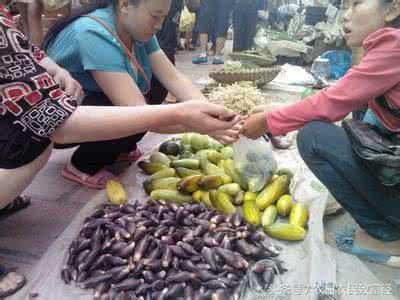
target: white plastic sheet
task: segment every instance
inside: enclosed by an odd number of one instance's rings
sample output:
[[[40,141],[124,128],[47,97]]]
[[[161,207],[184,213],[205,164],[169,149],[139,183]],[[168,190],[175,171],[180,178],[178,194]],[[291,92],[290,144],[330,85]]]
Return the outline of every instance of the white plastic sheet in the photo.
[[[298,242],[276,242],[285,248],[279,258],[285,261],[284,266],[289,270],[281,277],[282,283],[277,277],[274,284],[268,292],[261,295],[251,293],[245,294],[245,299],[251,300],[262,299],[298,299],[302,300],[327,299],[337,299],[320,296],[318,292],[322,291],[321,282],[336,284],[344,291],[340,299],[350,300],[355,299],[369,300],[384,299],[396,299],[389,295],[349,295],[349,290],[345,291],[350,285],[355,284],[373,285],[382,284],[358,258],[338,251],[325,244],[324,235],[323,217],[328,197],[328,192],[319,182],[308,169],[295,149],[289,150],[276,151],[274,155],[280,168],[289,168],[293,170],[295,175],[290,188],[294,201],[304,202],[309,207],[310,217],[308,224],[308,233],[304,241]],[[29,293],[38,293],[37,300],[66,300],[70,299],[79,300],[92,299],[92,291],[84,291],[72,285],[66,286],[60,278],[60,272],[66,261],[68,246],[78,233],[82,225],[83,220],[95,210],[98,205],[107,201],[104,191],[100,191],[82,210],[64,232],[53,244],[43,256],[33,272],[33,280],[27,284],[23,291],[10,299],[29,299]],[[140,183],[146,178],[136,166],[132,166],[122,182],[127,186],[128,196],[133,200],[144,199],[145,195]]]

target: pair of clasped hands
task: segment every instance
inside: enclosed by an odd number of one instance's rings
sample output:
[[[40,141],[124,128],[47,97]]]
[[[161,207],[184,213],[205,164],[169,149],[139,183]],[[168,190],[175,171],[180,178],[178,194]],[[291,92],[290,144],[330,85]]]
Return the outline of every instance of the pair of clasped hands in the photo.
[[[200,133],[209,135],[216,139],[223,144],[233,144],[243,135],[249,138],[255,139],[261,136],[267,131],[265,113],[258,113],[248,116],[242,116],[224,107],[201,100],[190,100],[175,105],[179,118],[178,122],[184,127],[186,131],[194,131]],[[60,84],[60,87],[64,89],[67,94],[80,98],[83,94],[83,90],[79,83],[65,70],[57,66],[52,74],[56,82]]]

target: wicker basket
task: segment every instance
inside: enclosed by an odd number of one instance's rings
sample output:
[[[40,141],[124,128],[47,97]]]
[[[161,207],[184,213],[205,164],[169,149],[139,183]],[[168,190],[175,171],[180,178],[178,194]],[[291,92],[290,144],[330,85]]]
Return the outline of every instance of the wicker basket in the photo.
[[[262,68],[269,67],[271,67],[277,60],[275,56],[264,54],[262,54],[256,51],[244,51],[242,52],[234,52],[229,55],[231,59],[235,61],[239,61],[243,63],[248,63],[256,65]]]
[[[281,67],[273,67],[269,68],[261,68],[245,70],[233,71],[225,71],[223,70],[211,72],[208,76],[213,79],[219,83],[226,84],[232,84],[236,82],[242,81],[246,81],[257,82],[257,84],[261,82],[265,84],[271,81],[278,75],[281,70]]]

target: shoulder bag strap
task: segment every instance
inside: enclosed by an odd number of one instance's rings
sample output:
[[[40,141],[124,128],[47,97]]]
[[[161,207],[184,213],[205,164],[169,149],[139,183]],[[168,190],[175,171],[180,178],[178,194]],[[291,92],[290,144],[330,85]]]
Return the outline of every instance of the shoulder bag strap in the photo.
[[[391,113],[395,117],[400,119],[400,108],[395,109],[389,106],[384,96],[379,96],[381,97],[376,98],[376,102],[383,108]]]

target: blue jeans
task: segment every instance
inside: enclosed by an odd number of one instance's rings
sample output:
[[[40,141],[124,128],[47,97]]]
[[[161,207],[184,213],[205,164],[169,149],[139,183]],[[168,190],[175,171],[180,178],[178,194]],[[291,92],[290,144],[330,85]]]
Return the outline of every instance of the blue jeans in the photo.
[[[400,239],[400,186],[388,187],[381,184],[379,180],[374,177],[354,152],[344,129],[333,124],[320,121],[313,121],[306,125],[299,133],[297,139],[299,152],[305,162],[318,179],[322,182],[341,205],[367,233],[377,239],[384,241],[392,241]]]

